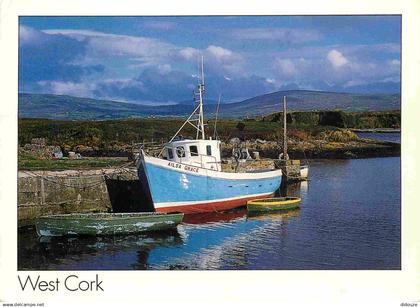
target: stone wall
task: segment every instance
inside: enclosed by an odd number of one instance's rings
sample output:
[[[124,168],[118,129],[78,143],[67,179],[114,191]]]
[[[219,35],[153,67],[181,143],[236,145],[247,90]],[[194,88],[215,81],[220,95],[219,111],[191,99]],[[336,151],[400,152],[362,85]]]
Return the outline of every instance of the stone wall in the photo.
[[[135,169],[112,169],[105,171],[98,170],[80,171],[37,171],[33,172],[19,171],[18,178],[18,219],[20,225],[29,224],[36,218],[43,215],[75,213],[102,212],[121,212],[150,211],[150,207],[141,207],[147,205],[142,197],[141,189]]]

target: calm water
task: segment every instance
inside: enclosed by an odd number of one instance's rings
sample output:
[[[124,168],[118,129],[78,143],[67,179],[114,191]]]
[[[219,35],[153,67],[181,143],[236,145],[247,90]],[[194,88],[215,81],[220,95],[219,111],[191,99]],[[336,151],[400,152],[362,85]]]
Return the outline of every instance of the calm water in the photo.
[[[392,132],[387,133],[383,133],[363,132],[357,132],[356,134],[361,138],[365,138],[374,139],[382,141],[388,141],[392,142],[401,143],[401,134],[399,133],[390,133]]]
[[[248,216],[244,209],[223,213],[206,214],[187,217],[186,221],[174,232],[150,235],[94,238],[37,238],[32,228],[19,232],[19,269],[54,270],[100,270],[105,269],[120,270],[161,269],[365,269],[400,269],[400,157],[352,160],[334,160],[312,161],[310,165],[310,181],[289,186],[287,194],[302,196],[301,209],[282,213]]]

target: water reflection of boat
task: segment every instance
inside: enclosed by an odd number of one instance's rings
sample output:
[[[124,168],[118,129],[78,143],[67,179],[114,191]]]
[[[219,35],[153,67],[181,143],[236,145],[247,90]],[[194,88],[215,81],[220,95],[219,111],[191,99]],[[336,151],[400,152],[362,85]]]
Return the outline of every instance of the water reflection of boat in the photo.
[[[192,214],[188,215],[184,215],[183,224],[201,224],[219,222],[228,222],[245,216],[247,211],[245,208],[237,208],[237,209],[220,212],[212,212]]]
[[[288,238],[288,222],[299,216],[299,211],[290,212],[274,213],[257,215],[250,215],[245,219],[237,219],[230,223],[224,222],[204,225],[201,227],[198,225],[181,225],[181,227],[189,227],[188,234],[187,245],[178,251],[171,260],[158,266],[158,268],[167,269],[198,269],[202,270],[217,269],[249,269],[250,262],[252,263],[256,257],[264,257],[263,255],[267,253],[277,253],[279,250],[279,243]],[[267,268],[271,268],[271,264],[267,264]]]
[[[31,269],[79,269],[83,270],[96,269],[126,269],[131,267],[135,269],[143,269],[147,268],[149,255],[152,251],[170,247],[178,246],[184,244],[184,237],[175,229],[157,233],[137,234],[121,236],[110,236],[94,237],[90,236],[80,237],[42,237],[38,238],[34,232],[20,234],[19,245],[18,265],[20,270]],[[118,255],[126,255],[120,261]],[[108,257],[113,257],[112,261],[105,261]]]
[[[165,245],[181,244],[183,242],[181,236],[176,230],[164,232],[132,235],[118,236],[88,237],[90,236],[74,238],[76,237],[40,237],[39,240],[40,244],[49,249],[65,249],[70,254],[77,254],[87,252],[91,250],[98,251],[111,249],[116,250],[122,250],[141,247],[151,249],[158,246]]]
[[[285,220],[298,217],[300,214],[300,210],[287,210],[289,211],[268,212],[248,212],[247,215],[247,220],[267,221],[268,220]]]
[[[184,223],[180,224],[176,230],[172,232],[153,233],[123,236],[95,237],[37,237],[34,229],[19,233],[19,253],[18,264],[19,270],[82,270],[179,269],[234,269],[249,268],[250,258],[256,257],[265,251],[274,252],[276,242],[288,236],[287,227],[288,221],[297,216],[300,212],[289,212],[259,215],[246,215],[245,208],[221,213],[200,214]],[[274,242],[269,244],[263,242]]]

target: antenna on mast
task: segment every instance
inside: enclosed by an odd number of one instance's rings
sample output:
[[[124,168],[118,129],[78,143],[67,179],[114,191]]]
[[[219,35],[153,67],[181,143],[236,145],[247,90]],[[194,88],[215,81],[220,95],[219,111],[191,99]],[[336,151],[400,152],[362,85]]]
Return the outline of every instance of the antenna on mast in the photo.
[[[204,88],[204,57],[202,54],[201,59],[201,83],[203,86]]]
[[[204,82],[204,58],[205,57],[201,56],[201,66],[199,62],[198,63],[198,67],[200,71],[200,67],[201,68],[201,72],[199,71],[197,77],[198,80],[197,91],[194,91],[194,96],[196,104],[196,111],[195,109],[196,118],[195,120],[197,124],[193,126],[196,128],[196,139],[199,139],[201,132],[201,139],[205,139],[204,125],[203,102],[203,98],[205,89]]]
[[[205,138],[204,125],[203,102],[204,88],[204,58],[202,54],[201,59],[201,78],[200,82],[198,86],[199,96],[199,108],[198,121],[198,125],[199,129],[197,129],[197,140],[201,130],[201,137],[204,141]]]
[[[288,160],[287,149],[287,109],[286,96],[284,96],[283,99],[283,158],[286,160]]]
[[[204,85],[204,58],[205,57],[201,56],[201,67],[199,62],[197,62],[198,66],[197,68],[199,69],[201,68],[201,74],[199,70],[197,77],[198,81],[197,90],[193,90],[193,97],[195,102],[195,106],[193,111],[183,124],[173,136],[168,143],[171,143],[178,135],[185,125],[189,124],[196,129],[196,139],[199,139],[201,132],[201,139],[205,140],[204,122],[203,107]],[[164,147],[159,154],[160,157],[163,153]]]

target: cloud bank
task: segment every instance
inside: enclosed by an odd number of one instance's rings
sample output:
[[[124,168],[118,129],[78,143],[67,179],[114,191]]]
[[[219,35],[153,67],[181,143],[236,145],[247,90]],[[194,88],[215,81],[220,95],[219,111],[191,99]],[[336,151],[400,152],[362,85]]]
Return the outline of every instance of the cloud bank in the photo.
[[[197,82],[197,63],[199,56],[204,55],[206,74],[206,96],[215,99],[221,92],[227,101],[233,101],[283,89],[301,89],[351,91],[356,89],[360,91],[375,91],[375,88],[393,91],[398,90],[400,79],[400,44],[383,42],[334,44],[329,42],[328,34],[316,29],[285,27],[235,27],[209,35],[211,39],[204,36],[185,43],[167,36],[159,35],[151,36],[147,29],[155,31],[179,31],[177,22],[157,19],[145,22],[135,34],[119,34],[89,29],[37,29],[21,24],[19,36],[19,91],[64,94],[85,97],[165,104],[191,100],[193,90]]]

